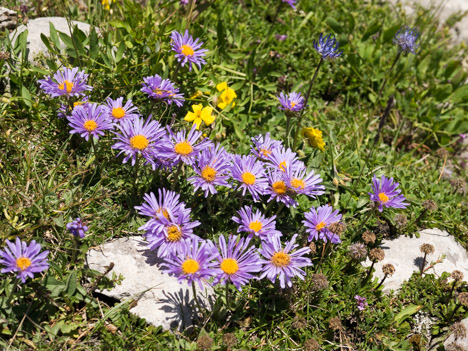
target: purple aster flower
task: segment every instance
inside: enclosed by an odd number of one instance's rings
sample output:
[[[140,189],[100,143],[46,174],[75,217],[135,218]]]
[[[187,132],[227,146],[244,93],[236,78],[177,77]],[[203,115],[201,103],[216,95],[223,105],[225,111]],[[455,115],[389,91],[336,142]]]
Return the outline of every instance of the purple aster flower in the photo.
[[[84,238],[85,236],[85,232],[88,231],[88,228],[80,218],[76,218],[76,219],[66,225],[66,227],[69,231],[69,232],[75,236],[79,236],[80,238]]]
[[[406,26],[398,31],[395,36],[393,40],[394,43],[399,45],[400,51],[406,53],[410,52],[416,54],[415,50],[420,46],[417,41],[420,35],[418,29],[411,29]]]
[[[338,51],[339,47],[339,44],[334,37],[330,34],[324,37],[322,32],[317,43],[314,39],[313,43],[314,47],[318,53],[322,56],[322,59],[328,59],[326,58],[332,59],[341,56],[343,51]]]
[[[182,37],[181,33],[175,31],[171,32],[172,48],[176,53],[176,57],[183,67],[188,61],[189,67],[190,72],[192,68],[192,63],[197,64],[200,70],[202,64],[206,64],[206,61],[202,58],[208,50],[204,49],[200,49],[203,42],[199,42],[198,38],[194,40],[192,36],[188,33],[187,29]]]
[[[290,287],[292,286],[291,278],[295,276],[299,277],[302,280],[304,280],[305,272],[300,268],[313,265],[309,258],[303,256],[309,253],[310,249],[307,247],[302,248],[293,252],[292,251],[298,247],[298,244],[294,244],[298,234],[295,234],[290,241],[285,243],[285,247],[283,249],[279,236],[272,236],[269,241],[265,241],[262,243],[262,247],[259,251],[266,260],[262,259],[261,262],[264,265],[260,279],[266,277],[273,283],[275,282],[278,276],[280,283],[280,287],[284,289],[286,285]]]
[[[267,240],[270,236],[282,236],[281,232],[277,231],[275,227],[276,222],[275,221],[276,216],[273,216],[267,219],[258,209],[254,214],[251,206],[245,206],[238,211],[240,218],[233,216],[232,219],[235,222],[239,224],[238,232],[245,232],[249,233],[249,238],[255,236],[259,237],[263,240]]]
[[[261,134],[255,137],[252,137],[251,139],[254,145],[251,148],[251,153],[255,155],[258,159],[267,160],[269,156],[272,153],[273,149],[279,148],[282,146],[282,142],[274,139],[270,139],[270,133],[266,133],[265,136],[261,135]]]
[[[291,112],[296,112],[301,110],[304,108],[304,104],[305,102],[304,97],[302,97],[301,93],[292,92],[289,94],[284,94],[282,91],[279,96],[277,96],[278,99],[281,105],[279,109]]]
[[[198,283],[201,289],[203,289],[202,280],[208,279],[217,273],[216,267],[219,262],[212,262],[219,254],[211,241],[202,241],[197,237],[192,237],[194,238],[184,240],[181,245],[180,249],[177,254],[165,260],[164,267],[165,272],[172,275],[177,276],[179,281],[187,280],[190,283]]]
[[[69,126],[73,129],[69,130],[71,134],[77,133],[86,140],[89,140],[90,135],[99,140],[99,136],[103,136],[105,130],[109,130],[113,128],[113,123],[108,119],[105,107],[94,103],[90,103],[88,104],[76,106],[73,110],[71,116],[67,118],[69,122]]]
[[[138,108],[132,104],[132,100],[128,100],[123,106],[123,97],[120,97],[114,100],[112,98],[108,97],[106,101],[107,105],[107,113],[110,120],[116,122],[120,122],[124,120],[130,120],[139,117]]]
[[[189,1],[190,0],[180,0],[180,5],[188,5]]]
[[[283,147],[279,148],[274,148],[268,158],[272,165],[270,168],[281,171],[286,173],[290,169],[294,171],[299,170],[305,168],[304,163],[297,159],[297,154],[288,148]]]
[[[74,102],[72,108],[70,105],[66,104],[61,104],[60,106],[57,114],[59,119],[66,118],[67,118],[72,115],[71,114],[73,110],[76,106],[83,105],[87,104],[89,98],[85,96],[80,100]]]
[[[146,77],[144,78],[144,82],[142,85],[141,91],[147,94],[154,99],[159,99],[168,103],[169,104],[175,103],[179,107],[183,106],[184,100],[183,94],[179,93],[179,89],[175,87],[173,83],[168,79],[162,79],[159,75],[155,74],[157,75]]]
[[[291,189],[289,189],[286,183],[285,178],[285,173],[281,171],[277,170],[270,170],[268,173],[268,186],[264,193],[270,195],[269,201],[275,201],[284,203],[288,208],[291,206],[295,208],[298,204],[291,195],[293,195]]]
[[[58,71],[53,75],[54,80],[49,76],[42,80],[38,80],[41,89],[47,94],[53,97],[68,96],[66,97],[84,95],[86,91],[92,90],[92,87],[86,84],[88,76],[84,71],[78,71],[79,68],[76,67],[71,69],[65,67],[62,71]]]
[[[161,157],[169,158],[174,163],[184,162],[185,164],[192,165],[200,152],[205,149],[211,146],[212,142],[208,139],[202,141],[197,143],[202,135],[202,132],[196,130],[196,125],[193,125],[187,136],[185,130],[179,131],[175,135],[169,126],[167,128],[169,134],[165,136],[161,145],[160,150]]]
[[[185,208],[185,203],[180,201],[180,195],[172,191],[167,190],[163,188],[158,190],[158,196],[157,198],[153,192],[145,194],[143,198],[145,202],[140,206],[135,206],[135,208],[138,212],[141,215],[150,217],[157,222],[162,222],[158,219],[162,216],[168,220],[172,218],[177,217],[181,208]]]
[[[131,158],[132,167],[135,163],[139,153],[146,159],[147,163],[154,164],[154,158],[158,156],[158,146],[162,138],[165,134],[165,131],[157,121],[151,121],[151,114],[145,122],[142,118],[135,118],[131,120],[124,120],[119,124],[116,125],[121,133],[115,132],[116,136],[113,140],[119,140],[111,147],[114,149],[120,149],[118,156],[123,153],[125,154],[123,162],[124,164]]]
[[[176,216],[169,214],[169,219],[164,216],[165,215],[158,214],[158,220],[152,219],[143,226],[138,229],[146,231],[145,235],[147,239],[149,248],[152,250],[157,250],[157,257],[168,257],[176,253],[180,249],[184,239],[196,237],[193,233],[193,229],[201,224],[199,221],[191,221],[190,216],[190,209],[186,209],[184,205],[181,205]]]
[[[305,168],[304,168],[293,171],[292,169],[288,169],[285,175],[285,179],[287,187],[295,194],[303,194],[313,198],[323,194],[325,187],[322,185],[318,185],[323,181],[320,176],[315,174],[314,171],[307,173]]]
[[[364,297],[358,296],[360,295],[355,295],[354,298],[356,300],[358,309],[361,311],[365,309],[368,305],[369,304],[365,301],[368,300]]]
[[[276,34],[275,37],[275,39],[279,41],[283,41],[286,40],[288,36],[286,35]]]
[[[326,243],[329,239],[332,243],[336,244],[341,242],[339,236],[329,230],[329,226],[333,223],[337,222],[341,219],[342,215],[338,213],[338,210],[333,211],[332,207],[328,205],[324,205],[317,208],[312,207],[309,212],[305,213],[305,219],[303,222],[306,228],[306,232],[310,234],[307,241],[322,239]]]
[[[27,277],[32,278],[34,277],[34,273],[38,273],[48,269],[49,265],[47,260],[48,250],[41,252],[41,245],[37,244],[35,240],[32,240],[28,246],[26,242],[20,241],[19,237],[15,237],[17,242],[13,243],[6,239],[7,246],[2,250],[0,250],[0,263],[6,267],[1,270],[1,273],[13,272],[17,272],[17,278],[21,278],[22,282],[25,283]]]
[[[205,193],[206,198],[210,193],[215,195],[217,191],[214,186],[220,186],[231,187],[227,181],[229,177],[229,172],[231,167],[230,158],[224,148],[218,144],[206,149],[201,152],[197,160],[193,165],[193,169],[197,175],[192,177],[188,178],[189,182],[194,185],[195,191],[200,187]]]
[[[242,191],[242,195],[244,196],[247,190],[250,192],[255,202],[259,201],[259,195],[263,195],[264,191],[268,184],[262,162],[257,160],[254,156],[245,156],[236,155],[231,170],[232,178],[240,183],[239,187]]]
[[[213,284],[225,284],[228,282],[232,283],[241,292],[241,286],[246,285],[250,279],[258,279],[251,273],[256,273],[261,271],[262,265],[255,246],[249,246],[250,242],[250,238],[245,239],[234,235],[230,235],[227,244],[225,238],[221,235],[219,238],[219,249],[220,253],[217,259],[219,267],[214,279]]]
[[[369,192],[370,198],[373,202],[374,201],[379,204],[379,211],[382,212],[383,210],[383,206],[387,207],[400,208],[405,208],[410,204],[403,202],[406,200],[404,196],[400,194],[401,190],[396,188],[399,186],[399,183],[394,183],[392,178],[386,178],[383,174],[379,181],[374,173],[373,179],[372,192]]]
[[[287,3],[288,4],[294,9],[296,9],[295,3],[296,5],[297,0],[282,0],[283,3]]]

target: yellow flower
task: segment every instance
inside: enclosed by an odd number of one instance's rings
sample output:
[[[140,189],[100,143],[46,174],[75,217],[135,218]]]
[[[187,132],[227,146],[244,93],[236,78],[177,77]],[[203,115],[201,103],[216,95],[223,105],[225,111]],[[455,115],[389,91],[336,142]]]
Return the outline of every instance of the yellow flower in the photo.
[[[220,83],[216,86],[217,90],[221,92],[221,93],[218,99],[218,105],[217,103],[218,108],[223,109],[225,108],[232,103],[232,107],[234,107],[236,103],[232,101],[236,98],[237,98],[235,91],[227,86],[227,82],[223,82],[221,83]]]
[[[105,10],[110,10],[110,6],[111,2],[114,2],[115,4],[115,0],[102,0],[102,5],[104,6]]]
[[[197,125],[196,126],[197,131],[198,130],[200,126],[202,121],[208,126],[212,124],[214,122],[215,118],[212,114],[213,108],[209,107],[204,107],[204,109],[202,104],[198,104],[196,105],[192,105],[193,112],[188,112],[184,119],[185,121],[192,122]]]
[[[324,151],[325,142],[323,140],[322,135],[322,131],[315,129],[311,127],[306,127],[302,129],[301,134],[303,137],[307,138],[308,142],[308,144],[312,147],[318,148],[322,151]]]

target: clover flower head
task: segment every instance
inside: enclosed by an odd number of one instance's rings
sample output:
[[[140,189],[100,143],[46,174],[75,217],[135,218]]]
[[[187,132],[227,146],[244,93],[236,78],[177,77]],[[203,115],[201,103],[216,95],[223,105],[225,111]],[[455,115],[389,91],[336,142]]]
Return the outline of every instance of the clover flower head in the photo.
[[[145,93],[151,98],[163,101],[171,105],[173,102],[176,106],[180,107],[184,104],[184,99],[183,94],[179,93],[179,89],[168,79],[163,79],[157,74],[153,76],[145,77],[140,90]]]
[[[76,67],[71,69],[65,67],[62,71],[58,71],[54,74],[53,79],[49,76],[42,80],[38,81],[41,89],[47,94],[53,97],[68,96],[66,97],[85,95],[86,91],[92,90],[92,87],[86,84],[87,82],[88,74],[85,74],[84,71],[79,71],[79,68]]]
[[[85,232],[89,230],[87,226],[80,218],[76,218],[76,219],[66,225],[66,227],[69,231],[69,232],[75,236],[79,236],[80,238],[84,238],[85,236]]]
[[[106,109],[104,106],[93,103],[86,103],[88,104],[79,105],[74,108],[71,115],[67,118],[69,122],[69,126],[71,127],[70,133],[72,134],[76,133],[87,140],[88,140],[90,136],[99,139],[99,136],[103,136],[105,130],[109,130],[113,128],[113,123],[108,118]]]
[[[397,189],[400,183],[394,183],[393,178],[386,178],[383,174],[379,180],[374,173],[373,179],[372,192],[369,192],[370,197],[371,201],[376,202],[379,206],[379,211],[382,212],[384,207],[402,208],[406,208],[409,204],[404,202],[406,199],[401,193],[401,189]]]
[[[286,111],[292,112],[296,112],[301,110],[304,108],[305,100],[301,93],[291,92],[290,94],[286,94],[282,92],[277,97],[280,103],[281,104],[279,108]]]
[[[269,237],[274,236],[281,236],[282,234],[275,227],[276,223],[275,220],[276,216],[274,216],[267,218],[258,210],[254,213],[251,206],[245,206],[238,211],[239,217],[233,216],[232,219],[235,222],[239,224],[238,232],[246,232],[249,234],[248,238],[255,237],[253,236],[259,237],[263,240],[268,240]]]
[[[25,242],[20,241],[19,237],[16,237],[15,244],[6,239],[7,246],[2,250],[0,250],[0,263],[6,267],[1,269],[1,273],[13,272],[17,273],[17,278],[21,279],[24,284],[27,278],[34,278],[34,273],[38,273],[47,270],[49,266],[47,256],[49,252],[48,250],[41,252],[41,245],[32,240],[29,245]]]
[[[321,33],[318,41],[313,40],[313,45],[316,50],[322,57],[322,59],[331,59],[336,58],[341,56],[343,51],[339,51],[339,44],[335,37],[330,34],[326,36],[323,36],[323,33]]]
[[[280,283],[280,287],[284,289],[286,285],[292,288],[292,283],[291,279],[296,276],[304,281],[305,273],[301,268],[313,265],[310,259],[304,256],[310,252],[310,248],[306,247],[295,250],[299,245],[294,243],[297,237],[295,233],[291,240],[285,243],[283,248],[279,236],[272,236],[270,240],[262,242],[262,247],[259,251],[261,255],[265,258],[261,260],[263,267],[260,279],[267,278],[273,283],[274,283],[278,277]]]
[[[199,42],[198,38],[194,40],[187,29],[183,35],[175,30],[171,34],[172,46],[172,50],[176,52],[176,57],[183,67],[188,62],[190,72],[192,68],[192,63],[197,65],[200,69],[202,64],[206,64],[206,61],[202,57],[206,55],[207,49],[201,49],[203,42]]]
[[[335,244],[340,243],[341,241],[338,235],[334,233],[329,229],[330,225],[334,223],[339,222],[342,216],[337,209],[334,212],[332,207],[328,205],[324,205],[317,208],[312,207],[309,212],[305,213],[305,219],[303,222],[306,228],[306,232],[309,233],[308,241],[316,240],[320,239],[325,242],[330,241]]]
[[[420,35],[418,30],[415,28],[409,28],[405,26],[398,31],[394,37],[393,42],[398,45],[401,52],[407,53],[412,52],[410,53],[416,54],[415,50],[420,46],[417,42]]]

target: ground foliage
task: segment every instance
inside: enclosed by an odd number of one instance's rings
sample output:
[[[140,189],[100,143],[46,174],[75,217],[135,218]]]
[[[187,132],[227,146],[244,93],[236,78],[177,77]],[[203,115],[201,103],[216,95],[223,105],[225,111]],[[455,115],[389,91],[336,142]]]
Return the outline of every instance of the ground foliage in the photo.
[[[149,0],[146,5],[128,0],[117,0],[107,12],[99,1],[85,0],[87,8],[71,1],[38,0],[22,16],[60,16],[89,22],[93,28],[88,35],[75,28],[71,37],[52,29],[50,38],[41,38],[53,55],[40,57],[35,65],[28,63],[25,35],[12,46],[5,32],[0,35],[2,52],[9,52],[10,58],[0,59],[0,171],[0,239],[35,239],[50,250],[50,269],[42,276],[17,287],[12,276],[3,273],[0,282],[0,344],[15,349],[95,349],[181,350],[210,349],[228,350],[313,349],[313,338],[327,351],[342,348],[365,350],[424,350],[443,341],[450,326],[467,315],[467,307],[459,307],[455,295],[468,289],[462,282],[453,289],[446,277],[415,273],[399,292],[384,296],[376,280],[366,279],[366,269],[350,261],[346,248],[367,229],[377,233],[376,247],[383,238],[413,234],[419,229],[436,227],[448,230],[466,247],[466,177],[458,155],[461,151],[460,134],[467,132],[466,106],[468,102],[467,73],[462,64],[467,48],[450,44],[449,27],[457,21],[455,16],[440,28],[431,11],[420,9],[415,19],[408,19],[400,8],[376,1],[301,1],[296,11],[280,1],[198,1],[192,10],[176,1]],[[322,176],[327,192],[316,200],[302,199],[296,209],[282,209],[276,223],[287,239],[297,232],[306,240],[301,215],[312,206],[328,203],[341,211],[346,227],[342,241],[321,258],[322,243],[318,243],[305,282],[296,280],[293,288],[282,290],[265,281],[254,282],[237,295],[231,311],[226,310],[221,292],[213,313],[203,317],[190,331],[170,333],[149,325],[128,312],[132,302],[105,301],[95,290],[118,284],[119,276],[108,279],[84,266],[86,250],[111,239],[135,234],[144,221],[132,208],[141,203],[143,193],[174,184],[174,176],[164,178],[147,168],[140,168],[135,194],[132,167],[117,158],[110,135],[100,140],[97,152],[93,153],[88,142],[70,133],[65,120],[57,119],[58,102],[43,95],[36,81],[64,66],[85,69],[93,86],[92,101],[103,102],[107,96],[131,98],[145,116],[151,113],[165,124],[173,120],[178,128],[190,128],[183,118],[192,106],[189,100],[179,109],[152,102],[140,90],[143,77],[156,74],[175,80],[187,98],[201,91],[192,101],[216,104],[216,84],[226,80],[237,93],[236,107],[217,111],[215,124],[203,132],[233,152],[248,153],[251,137],[269,131],[277,140],[285,137],[286,120],[275,96],[282,91],[305,91],[319,60],[311,42],[322,32],[334,33],[344,52],[341,58],[325,62],[318,74],[303,124],[322,130],[326,144],[323,152],[301,142],[298,152],[304,162]],[[178,191],[202,224],[202,237],[213,238],[238,229],[229,219],[239,208],[239,198],[222,191],[212,199],[213,215],[208,217],[205,199],[186,182],[180,181]],[[404,212],[408,220],[395,222],[395,212],[386,211],[359,227],[369,208],[370,179],[376,171],[396,178],[410,205]],[[201,38],[209,52],[203,69],[178,69],[170,48],[170,32],[188,27],[192,36]],[[398,48],[391,40],[404,24],[421,30],[420,46],[416,55],[403,55],[391,71]],[[91,235],[78,242],[71,237],[64,225],[79,216],[88,223]],[[329,286],[314,291],[312,272],[326,275]],[[420,330],[415,317],[422,314],[435,321],[428,331]],[[361,312],[357,309],[354,295],[366,296],[369,306]],[[380,126],[382,114],[391,96],[395,101],[385,122]],[[433,199],[439,208],[427,211],[423,203]],[[288,35],[284,41],[276,40],[275,33]],[[378,91],[387,78],[386,87],[381,95]],[[65,50],[60,50],[59,39],[65,43]],[[450,175],[442,172],[450,165]]]

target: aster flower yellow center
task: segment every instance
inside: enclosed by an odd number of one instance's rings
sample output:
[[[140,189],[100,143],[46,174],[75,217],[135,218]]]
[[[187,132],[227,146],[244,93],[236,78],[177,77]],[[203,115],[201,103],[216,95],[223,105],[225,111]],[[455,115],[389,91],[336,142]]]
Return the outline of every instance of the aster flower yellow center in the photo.
[[[89,132],[90,132],[94,131],[98,126],[97,123],[93,120],[88,120],[84,123],[83,127]]]
[[[125,115],[125,110],[123,108],[119,107],[112,109],[112,116],[117,119],[120,119],[124,117]]]
[[[322,221],[316,225],[316,230],[319,231],[325,227],[326,227],[326,223],[325,223]]]
[[[244,172],[242,175],[242,179],[244,183],[248,185],[252,185],[254,184],[256,179],[255,175],[250,172]]]
[[[389,201],[389,197],[383,192],[382,192],[378,194],[378,196],[381,202],[385,204],[385,203]]]
[[[182,236],[182,234],[178,226],[174,225],[172,225],[167,228],[167,240],[171,242],[175,242],[180,240]]]
[[[165,92],[161,89],[157,88],[153,90],[153,94],[154,93],[157,95],[163,95],[163,92]]]
[[[193,152],[193,148],[192,148],[191,144],[186,141],[182,141],[184,142],[180,142],[175,145],[174,150],[177,154],[184,155],[188,155]]]
[[[286,185],[284,181],[277,181],[273,183],[272,188],[275,193],[279,195],[281,195],[285,194],[287,190]]]
[[[141,135],[136,135],[130,138],[130,145],[135,149],[137,149],[141,151],[148,147],[149,143],[149,141],[145,136]]]
[[[73,103],[73,107],[80,106],[78,105],[82,105],[85,103],[82,101],[77,101]]]
[[[286,161],[284,161],[279,164],[279,169],[284,172],[286,171]]]
[[[263,224],[259,221],[254,221],[249,224],[249,229],[254,230],[256,232],[258,232],[263,228]]]
[[[301,188],[299,189],[303,189],[305,188],[305,184],[303,180],[295,178],[294,177],[291,181],[291,186],[295,188],[296,189]]]
[[[199,269],[199,264],[196,260],[192,259],[188,259],[182,263],[182,270],[184,274],[192,274],[196,273]]]
[[[288,265],[289,265],[291,259],[289,255],[286,253],[282,251],[274,253],[271,259],[272,264],[277,267],[284,267]]]
[[[161,213],[165,218],[169,220],[169,214],[167,210],[165,209],[160,208],[156,210],[156,214],[157,214]]]
[[[236,260],[231,258],[226,258],[228,259],[225,259],[221,262],[220,267],[223,272],[230,275],[234,274],[240,269]]]
[[[58,87],[61,90],[66,90],[67,93],[70,93],[72,90],[74,86],[74,84],[73,83],[68,81],[69,80],[65,80],[65,81],[59,84]]]
[[[293,108],[294,108],[296,104],[296,102],[291,102],[290,104],[292,109]]]
[[[181,46],[180,49],[183,55],[187,56],[191,56],[194,55],[194,51],[192,47],[189,45],[185,44]]]
[[[260,148],[260,152],[265,158],[269,156],[272,152],[271,150],[262,148],[261,150]]]
[[[201,172],[201,175],[203,179],[210,183],[214,181],[217,173],[215,169],[209,166],[205,166]]]
[[[21,256],[16,261],[16,263],[17,267],[21,269],[21,271],[23,271],[29,267],[30,265],[31,267],[31,260],[25,257]]]

